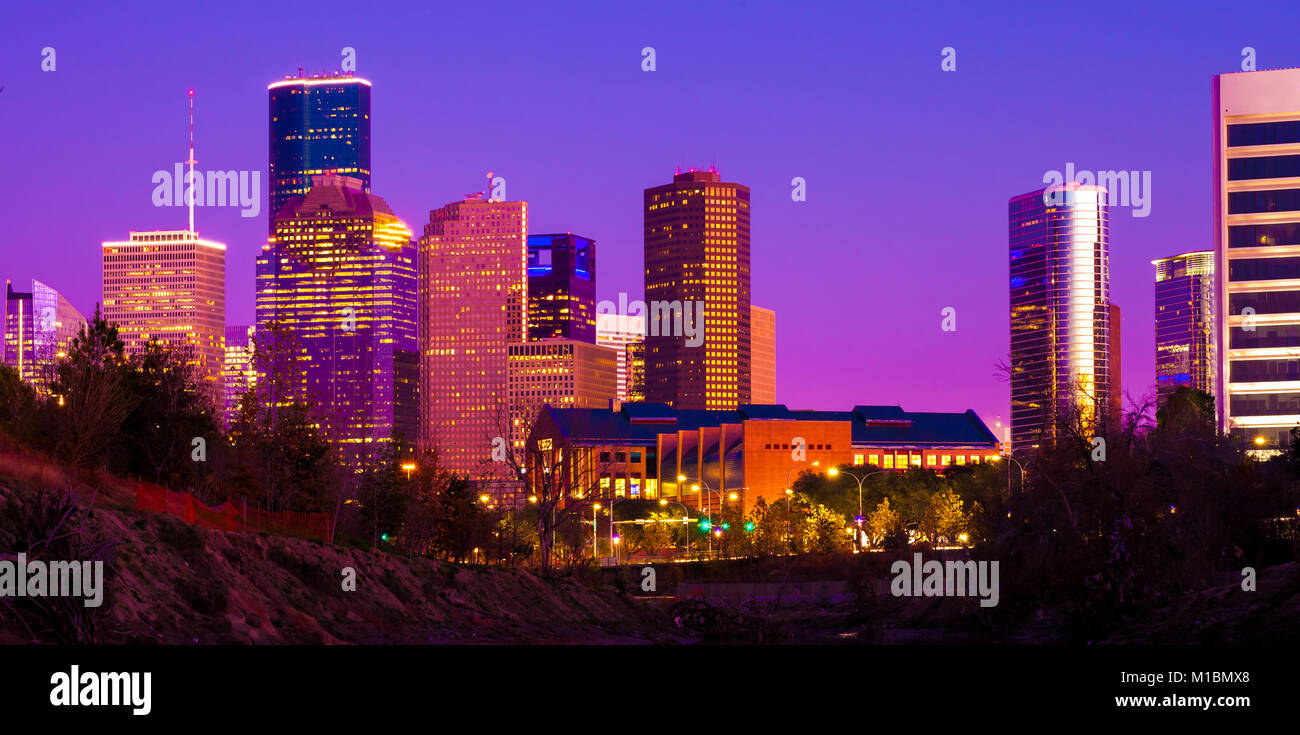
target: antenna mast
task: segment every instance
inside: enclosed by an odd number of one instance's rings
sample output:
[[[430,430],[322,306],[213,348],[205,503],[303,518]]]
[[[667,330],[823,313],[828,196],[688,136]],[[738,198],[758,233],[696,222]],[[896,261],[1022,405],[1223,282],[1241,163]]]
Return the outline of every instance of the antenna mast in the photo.
[[[194,154],[194,89],[190,89],[188,93],[189,99],[189,155],[187,163],[189,167],[187,195],[188,211],[188,222],[189,232],[195,236],[194,205],[196,194],[194,190],[194,166],[196,162]]]

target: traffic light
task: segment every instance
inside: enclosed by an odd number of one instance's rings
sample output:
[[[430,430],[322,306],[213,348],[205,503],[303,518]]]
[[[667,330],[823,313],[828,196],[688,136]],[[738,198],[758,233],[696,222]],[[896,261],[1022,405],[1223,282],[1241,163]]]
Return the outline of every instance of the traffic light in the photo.
[[[729,522],[724,522],[721,527],[723,531],[729,530]]]
[[[754,531],[755,527],[754,522],[750,521],[745,524],[745,531],[750,532]]]
[[[704,531],[710,530],[712,524],[708,518],[701,518],[699,524],[699,528]]]

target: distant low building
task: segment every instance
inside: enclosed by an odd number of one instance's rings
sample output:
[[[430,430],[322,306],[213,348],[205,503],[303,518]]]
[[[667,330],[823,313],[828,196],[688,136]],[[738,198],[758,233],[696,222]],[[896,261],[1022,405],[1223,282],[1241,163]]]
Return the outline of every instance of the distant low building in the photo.
[[[595,493],[602,497],[621,497],[676,502],[694,508],[736,506],[746,513],[761,496],[770,504],[786,497],[785,489],[805,470],[843,465],[873,466],[885,470],[904,471],[912,467],[939,471],[954,466],[991,461],[999,456],[999,441],[973,411],[958,413],[907,412],[897,406],[858,406],[846,411],[792,410],[783,405],[744,405],[735,410],[676,410],[664,404],[632,403],[613,409],[543,408],[526,443],[527,476],[531,483],[556,472],[561,490],[577,499]]]

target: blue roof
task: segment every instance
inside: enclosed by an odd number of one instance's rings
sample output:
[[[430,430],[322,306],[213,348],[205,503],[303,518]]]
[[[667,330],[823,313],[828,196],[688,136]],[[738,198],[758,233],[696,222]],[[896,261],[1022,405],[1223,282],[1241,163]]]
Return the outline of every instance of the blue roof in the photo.
[[[616,444],[654,445],[659,434],[755,420],[852,421],[852,444],[877,446],[954,445],[997,445],[997,438],[971,409],[961,413],[925,412],[907,412],[898,406],[856,406],[850,411],[792,410],[783,405],[743,405],[735,410],[677,410],[665,404],[625,403],[620,410],[544,407],[563,436],[569,439]]]

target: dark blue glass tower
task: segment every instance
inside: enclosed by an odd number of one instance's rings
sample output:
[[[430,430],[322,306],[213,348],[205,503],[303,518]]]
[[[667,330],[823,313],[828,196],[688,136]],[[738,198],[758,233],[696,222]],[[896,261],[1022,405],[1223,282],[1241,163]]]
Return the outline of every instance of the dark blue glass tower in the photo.
[[[365,192],[370,192],[371,157],[370,81],[346,75],[305,77],[297,76],[269,84],[269,220],[271,232],[279,211],[292,197],[305,195],[312,185],[312,176],[335,173],[359,180]]]
[[[596,343],[595,272],[595,244],[593,240],[568,233],[529,235],[527,239],[528,259],[528,339],[566,338]]]

